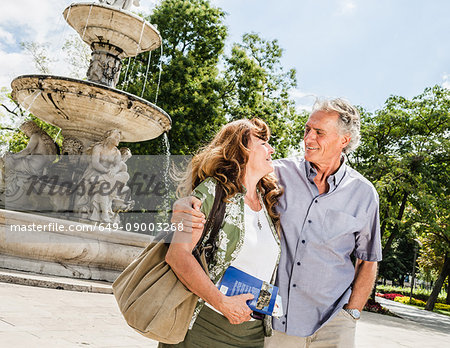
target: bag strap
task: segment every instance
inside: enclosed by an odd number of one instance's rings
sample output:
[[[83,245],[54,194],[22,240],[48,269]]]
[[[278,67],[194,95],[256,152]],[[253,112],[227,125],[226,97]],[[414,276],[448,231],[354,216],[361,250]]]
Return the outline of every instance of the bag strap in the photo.
[[[209,264],[213,256],[216,249],[216,239],[224,217],[225,209],[226,205],[223,199],[225,192],[220,182],[217,182],[216,186],[214,203],[209,214],[201,237],[192,252],[194,256],[201,265],[200,256],[204,250],[205,252],[205,256],[207,264]],[[209,232],[210,230],[209,238],[205,242],[203,247],[203,240]]]

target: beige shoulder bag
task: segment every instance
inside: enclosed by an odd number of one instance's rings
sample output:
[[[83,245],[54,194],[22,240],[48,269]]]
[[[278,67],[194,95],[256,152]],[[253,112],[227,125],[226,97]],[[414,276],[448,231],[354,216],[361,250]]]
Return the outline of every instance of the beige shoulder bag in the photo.
[[[146,337],[168,344],[175,344],[184,340],[198,299],[177,277],[165,260],[166,255],[172,235],[168,235],[150,243],[137,259],[132,262],[119,276],[112,285],[114,294],[120,309],[128,325]],[[203,234],[192,253],[208,275],[208,264],[212,257],[216,247],[215,241],[224,216],[225,204],[222,200],[224,192],[219,182],[216,186],[216,193],[214,203],[204,228]],[[202,243],[209,230],[211,230],[210,236],[206,242]]]

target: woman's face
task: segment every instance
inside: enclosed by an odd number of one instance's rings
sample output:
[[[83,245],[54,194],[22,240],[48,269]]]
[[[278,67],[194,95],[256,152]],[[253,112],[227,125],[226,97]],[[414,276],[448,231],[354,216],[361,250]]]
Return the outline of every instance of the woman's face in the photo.
[[[250,140],[247,146],[250,149],[248,163],[245,171],[251,175],[257,176],[260,178],[272,172],[274,169],[272,161],[271,156],[274,152],[274,150],[268,142],[253,135],[251,135]]]

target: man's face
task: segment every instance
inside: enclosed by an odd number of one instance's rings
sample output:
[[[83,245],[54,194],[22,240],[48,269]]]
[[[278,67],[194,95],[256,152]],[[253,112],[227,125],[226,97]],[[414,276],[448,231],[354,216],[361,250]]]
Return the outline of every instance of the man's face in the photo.
[[[338,128],[338,120],[339,116],[337,112],[314,111],[310,116],[305,126],[304,142],[305,148],[305,159],[310,162],[318,166],[327,166],[331,165],[340,158],[343,148],[347,145],[350,140],[350,135],[340,135]]]

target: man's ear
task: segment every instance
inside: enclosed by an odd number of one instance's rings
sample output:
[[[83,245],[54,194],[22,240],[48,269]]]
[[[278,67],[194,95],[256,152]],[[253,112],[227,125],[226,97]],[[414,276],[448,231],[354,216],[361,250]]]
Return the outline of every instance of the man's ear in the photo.
[[[342,148],[344,148],[348,145],[351,140],[351,136],[350,134],[346,134],[342,136],[341,140]]]

